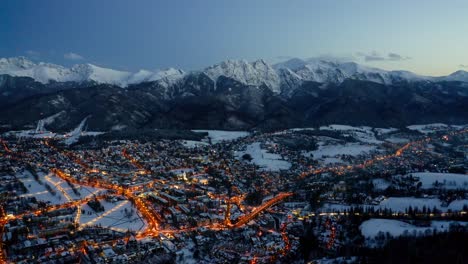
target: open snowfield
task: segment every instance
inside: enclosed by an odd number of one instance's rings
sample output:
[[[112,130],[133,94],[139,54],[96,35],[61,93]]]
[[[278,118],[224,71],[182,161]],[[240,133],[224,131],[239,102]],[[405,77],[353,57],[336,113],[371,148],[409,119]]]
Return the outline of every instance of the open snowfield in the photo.
[[[419,180],[422,184],[421,188],[426,189],[435,188],[434,185],[438,181],[438,188],[447,189],[463,189],[468,190],[468,175],[464,174],[443,173],[421,172],[419,173],[410,173],[415,177],[419,177]]]
[[[391,197],[384,200],[379,205],[375,206],[375,209],[382,209],[386,208],[391,209],[394,211],[403,212],[410,207],[417,207],[421,209],[425,206],[426,208],[431,209],[435,207],[443,212],[447,212],[450,208],[453,211],[458,211],[462,210],[464,204],[468,205],[468,200],[457,200],[451,203],[446,207],[442,207],[442,202],[436,198],[425,198],[403,197]]]
[[[35,130],[30,130],[10,131],[5,133],[5,135],[10,136],[14,136],[20,138],[29,138],[42,139],[53,138],[63,140],[64,144],[70,145],[77,142],[81,136],[97,136],[105,133],[103,132],[83,131],[87,121],[88,117],[82,120],[80,124],[74,130],[70,132],[65,134],[61,134],[45,130],[45,125],[53,123],[56,117],[60,115],[63,112],[60,112],[52,116],[39,120],[37,126]]]
[[[75,194],[70,186],[64,181],[60,178],[51,173],[48,174],[38,173],[41,183],[35,180],[29,172],[25,172],[17,176],[24,185],[28,189],[28,193],[22,195],[19,197],[34,197],[38,200],[46,202],[50,202],[52,204],[58,204],[65,203],[70,201],[83,199],[86,198],[106,192],[106,190],[89,187],[80,186],[75,184],[75,188],[79,191],[79,195]],[[49,185],[54,192],[55,190],[55,196],[46,189],[45,184]]]
[[[38,132],[35,130],[21,130],[19,131],[10,131],[5,133],[6,136],[13,136],[19,138],[32,138],[36,139],[55,138],[63,138],[63,135],[48,131],[42,131]]]
[[[80,226],[91,226],[98,225],[121,232],[125,232],[128,230],[139,232],[146,228],[146,224],[136,208],[127,200],[124,200],[113,203],[102,200],[99,202],[105,207],[105,211],[97,213],[92,210],[86,203],[80,208],[85,211],[82,212],[79,220]]]
[[[338,155],[342,155],[359,156],[357,155],[368,153],[376,149],[376,146],[360,144],[361,143],[348,143],[343,145],[342,144],[336,145],[319,145],[318,149],[314,151],[307,152],[306,155],[308,156],[313,155],[313,159],[323,159],[327,157],[334,157]]]
[[[257,165],[262,169],[272,171],[285,170],[290,169],[291,165],[287,160],[282,160],[280,155],[272,153],[268,153],[266,150],[262,149],[259,142],[255,142],[247,146],[246,151],[236,151],[236,155],[238,159],[242,159],[243,154],[250,154],[252,158],[252,162]]]
[[[339,131],[344,135],[347,135],[352,137],[362,142],[366,143],[379,144],[384,143],[381,141],[376,139],[375,134],[372,130],[372,128],[366,126],[356,127],[345,125],[338,125],[334,124],[336,125],[323,126],[318,129],[322,130]]]
[[[373,207],[375,210],[380,209],[390,209],[394,212],[398,212],[403,213],[411,206],[413,208],[417,207],[421,210],[424,206],[429,209],[435,208],[443,212],[447,212],[449,209],[453,211],[459,211],[463,210],[463,206],[466,205],[468,206],[468,200],[456,200],[450,203],[447,207],[443,207],[442,203],[439,199],[435,198],[426,198],[404,197],[389,197],[381,202],[379,205],[356,205],[354,206],[369,207]],[[349,205],[339,204],[325,203],[321,209],[321,211],[326,212],[338,211],[339,212],[346,210],[353,207]]]
[[[388,188],[391,184],[391,183],[384,179],[376,178],[378,179],[373,179],[372,181],[375,190],[384,190]]]
[[[186,140],[182,140],[184,141],[181,141],[182,145],[188,148],[189,148],[201,147],[209,145],[208,143],[199,141]]]
[[[449,230],[450,224],[455,224],[468,225],[468,222],[452,221],[431,221],[431,225],[426,227],[421,227],[410,224],[402,221],[386,219],[372,219],[365,221],[361,224],[360,229],[363,236],[367,238],[373,238],[379,234],[379,232],[390,233],[394,237],[405,235],[413,235],[416,231],[416,235],[421,235],[428,234],[432,234],[432,232],[435,228],[438,232],[444,232]]]
[[[435,207],[440,209],[441,203],[439,199],[435,198],[423,198],[403,197],[391,197],[384,200],[375,208],[385,209],[385,208],[400,212],[404,212],[407,208],[412,207],[417,207],[421,210],[424,206],[431,209]]]
[[[449,127],[448,125],[440,123],[435,123],[431,124],[413,125],[407,126],[407,128],[411,130],[415,130],[420,132],[426,134],[432,133],[437,131],[444,130]]]
[[[396,128],[375,128],[375,133],[376,131],[377,135],[382,135],[387,134],[389,133],[398,131],[398,129]]]
[[[321,259],[317,259],[310,263],[323,264],[333,264],[337,263],[344,264],[349,264],[356,263],[356,257],[352,257],[346,258],[348,257],[329,258],[328,258],[325,257]]]
[[[242,137],[246,137],[250,135],[250,133],[246,131],[232,131],[212,130],[193,130],[191,131],[198,132],[207,132],[209,137],[211,138],[212,145],[223,141],[228,141],[237,139]],[[205,140],[208,141],[207,137]]]
[[[393,136],[386,138],[385,141],[392,143],[398,144],[405,143],[409,142],[410,140],[409,139],[395,136]]]

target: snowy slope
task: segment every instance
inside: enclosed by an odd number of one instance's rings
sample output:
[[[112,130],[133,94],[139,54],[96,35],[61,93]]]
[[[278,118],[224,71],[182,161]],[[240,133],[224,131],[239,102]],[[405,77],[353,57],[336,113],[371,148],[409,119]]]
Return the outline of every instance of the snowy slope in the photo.
[[[145,70],[141,70],[131,75],[127,80],[127,84],[136,84],[144,82],[152,82],[157,81],[165,87],[167,87],[176,83],[184,77],[185,73],[183,70],[172,68],[167,69],[153,72]]]
[[[468,82],[468,71],[458,71],[448,76],[436,77],[422,76],[406,71],[389,71],[368,67],[352,62],[344,62],[328,61],[317,59],[302,59],[294,58],[271,66],[263,60],[251,62],[244,60],[228,60],[205,68],[202,72],[215,81],[221,76],[229,77],[247,85],[259,86],[265,84],[275,93],[290,96],[296,88],[300,86],[304,81],[313,81],[323,83],[340,83],[347,79],[363,80],[386,84],[409,81],[461,81]],[[92,64],[78,64],[69,68],[54,64],[41,62],[36,63],[24,57],[17,57],[13,58],[0,58],[0,74],[7,74],[13,76],[21,76],[30,77],[41,83],[47,83],[51,81],[62,82],[72,81],[74,82],[93,81],[97,83],[104,83],[118,85],[122,87],[143,82],[157,82],[163,86],[168,87],[177,83],[186,75],[184,71],[172,68],[152,71],[142,70],[133,73],[100,67]]]
[[[228,60],[209,67],[204,70],[205,75],[206,74],[215,81],[221,76],[232,78],[244,84],[259,86],[263,84],[267,85],[273,92],[278,93],[280,92],[280,78],[273,68],[263,60],[258,60],[250,63],[245,60]]]
[[[104,83],[118,85],[122,87],[132,84],[148,81],[160,81],[164,85],[171,85],[183,77],[185,73],[181,70],[171,68],[166,70],[152,72],[152,71],[141,70],[136,73],[115,70],[101,67],[91,64],[78,64],[68,68],[59,65],[47,63],[35,63],[23,57],[0,59],[0,74],[6,74],[14,76],[30,77],[41,83],[47,83],[51,81],[62,82],[66,82],[70,81],[75,82],[93,81],[97,83]]]
[[[437,77],[434,79],[445,81],[457,81],[468,82],[468,73],[467,71],[459,70],[447,76]]]
[[[340,83],[349,78],[354,79],[371,81],[384,84],[391,84],[398,81],[407,81],[428,80],[430,77],[416,75],[416,74],[406,71],[389,71],[363,66],[353,62],[335,62],[316,59],[300,60],[302,59],[294,58],[287,61],[275,64],[273,67],[278,71],[281,69],[289,69],[296,73],[302,80],[319,82],[324,83]]]

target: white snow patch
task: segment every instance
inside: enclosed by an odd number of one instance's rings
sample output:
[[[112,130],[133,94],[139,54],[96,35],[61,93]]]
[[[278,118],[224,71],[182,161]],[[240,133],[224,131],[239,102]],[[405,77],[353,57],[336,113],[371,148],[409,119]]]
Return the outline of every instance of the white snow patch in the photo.
[[[323,126],[318,129],[323,130],[338,131],[342,133],[343,135],[352,137],[362,142],[375,144],[379,144],[384,143],[381,141],[376,139],[375,134],[372,130],[372,128],[367,126],[355,127],[346,125],[342,125],[332,124],[334,125],[324,126]]]
[[[208,137],[211,138],[212,145],[223,141],[230,141],[235,140],[239,138],[246,137],[250,135],[250,133],[246,131],[233,131],[213,130],[193,130],[191,131],[198,132],[206,132],[208,133]],[[206,138],[205,141],[208,141],[208,138]]]
[[[85,211],[81,216],[79,220],[81,226],[89,226],[98,225],[118,231],[125,232],[128,230],[133,231],[143,231],[146,227],[146,223],[143,219],[138,211],[128,200],[124,200],[113,203],[101,199],[100,204],[106,209],[102,212],[97,213],[87,205],[83,205],[81,209]]]
[[[434,185],[438,181],[438,188],[447,189],[463,189],[468,190],[468,174],[441,173],[423,172],[418,173],[410,173],[415,177],[419,177],[419,180],[422,184],[421,188],[426,189],[435,188]]]
[[[467,222],[453,221],[431,221],[430,226],[417,226],[401,221],[397,220],[383,219],[371,219],[366,221],[365,221],[360,225],[360,229],[363,236],[367,238],[373,238],[377,236],[380,232],[387,233],[387,232],[394,237],[397,237],[405,235],[413,235],[416,231],[416,235],[432,235],[432,231],[435,229],[439,232],[443,232],[448,231],[451,224],[458,224],[466,226],[468,224]]]
[[[246,151],[236,151],[236,155],[240,160],[244,154],[250,154],[252,158],[252,162],[260,167],[264,170],[276,171],[281,170],[285,170],[290,169],[291,165],[287,160],[282,160],[280,155],[272,153],[270,153],[265,150],[261,148],[260,142],[256,142],[247,146]]]
[[[373,179],[372,181],[375,190],[384,190],[388,188],[391,184],[391,183],[384,179],[376,178],[378,179]]]
[[[431,124],[413,125],[407,126],[407,128],[411,130],[415,130],[425,134],[427,134],[447,129],[449,126],[445,124],[441,123],[435,123]]]
[[[334,157],[338,155],[344,155],[357,156],[363,154],[368,153],[376,149],[376,146],[360,144],[361,143],[348,143],[343,145],[342,144],[332,145],[319,145],[318,149],[313,151],[308,152],[304,155],[308,156],[312,155],[316,159],[323,159],[329,157]]]
[[[183,140],[182,143],[185,147],[190,148],[200,147],[209,145],[208,143],[204,142],[188,140]]]

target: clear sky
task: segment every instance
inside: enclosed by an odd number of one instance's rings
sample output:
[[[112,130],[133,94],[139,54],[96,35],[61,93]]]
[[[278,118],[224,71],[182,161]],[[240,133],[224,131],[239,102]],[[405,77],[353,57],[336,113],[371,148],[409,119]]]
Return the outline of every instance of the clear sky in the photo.
[[[322,56],[341,58],[387,69],[407,69],[421,74],[442,75],[461,69],[468,70],[468,0],[288,0],[125,0],[43,0],[2,0],[0,4],[0,57],[26,56],[36,60],[68,65],[87,62],[107,67],[130,70],[178,67],[187,70],[198,69],[223,60],[240,58],[251,60],[261,58],[270,59],[280,56],[288,56],[304,58]]]

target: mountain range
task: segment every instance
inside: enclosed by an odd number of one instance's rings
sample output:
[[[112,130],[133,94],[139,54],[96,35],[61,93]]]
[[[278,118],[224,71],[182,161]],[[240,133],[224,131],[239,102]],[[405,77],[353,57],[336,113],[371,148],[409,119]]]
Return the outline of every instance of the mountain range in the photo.
[[[9,129],[33,128],[39,120],[55,115],[54,122],[48,122],[47,129],[64,130],[74,127],[84,118],[88,116],[88,129],[103,131],[131,128],[204,128],[231,129],[272,129],[338,123],[357,125],[390,126],[402,126],[408,124],[434,122],[467,123],[468,119],[468,72],[460,71],[443,77],[422,76],[406,71],[388,71],[368,67],[352,62],[337,62],[314,59],[292,59],[272,65],[262,60],[251,62],[243,60],[229,60],[207,67],[203,70],[187,72],[173,68],[152,71],[142,70],[134,73],[104,68],[89,64],[79,64],[70,68],[48,63],[35,63],[23,57],[0,59],[0,125]]]

